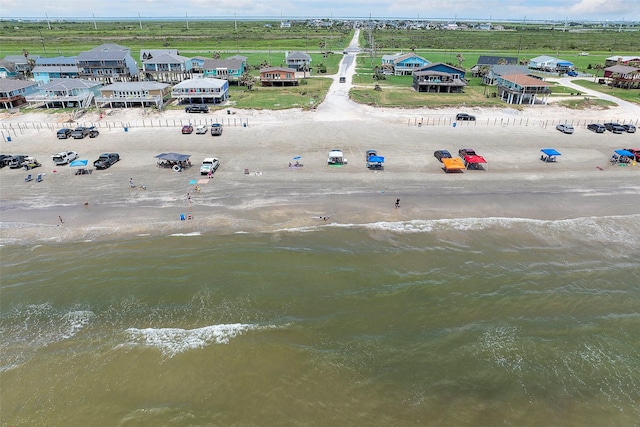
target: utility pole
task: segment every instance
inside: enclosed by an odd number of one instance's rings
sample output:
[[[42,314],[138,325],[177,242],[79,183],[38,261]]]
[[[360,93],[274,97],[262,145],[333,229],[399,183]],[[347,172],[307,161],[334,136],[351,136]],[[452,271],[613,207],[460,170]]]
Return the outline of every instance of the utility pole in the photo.
[[[140,30],[142,30],[142,24],[140,14],[138,11],[139,22]]]
[[[46,49],[44,39],[42,35],[42,33],[40,29],[38,29],[40,35],[40,39],[43,47],[44,53],[46,53]]]
[[[45,13],[46,19],[47,19],[48,29],[51,30],[50,19],[49,21],[48,15],[49,14]]]
[[[94,30],[97,30],[97,27],[95,18],[95,14],[93,13],[92,12],[94,26]]]
[[[189,26],[188,15],[186,11],[185,13],[186,25],[186,29],[189,30]]]

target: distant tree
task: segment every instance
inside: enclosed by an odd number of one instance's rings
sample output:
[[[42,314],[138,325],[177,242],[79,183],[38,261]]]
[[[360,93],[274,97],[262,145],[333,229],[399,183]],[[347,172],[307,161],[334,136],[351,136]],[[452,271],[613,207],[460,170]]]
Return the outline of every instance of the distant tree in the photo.
[[[415,45],[411,45],[410,48],[411,51],[414,52],[415,52],[415,51],[417,48],[417,46]]]
[[[489,73],[490,69],[491,68],[487,65],[483,65],[479,67],[478,71],[478,75],[479,77],[483,77],[487,75]]]
[[[508,63],[508,61],[504,58],[499,58],[497,62],[497,65],[507,65]]]
[[[216,52],[213,53],[212,58],[215,59],[220,59],[221,57],[220,53],[216,51]]]
[[[456,61],[457,59],[458,65],[461,69],[462,68],[462,64],[465,60],[465,59],[459,52],[456,56]]]
[[[254,85],[256,81],[255,77],[251,76],[248,72],[244,72],[240,78],[239,83],[244,86],[246,86],[249,91],[251,91],[253,86]]]

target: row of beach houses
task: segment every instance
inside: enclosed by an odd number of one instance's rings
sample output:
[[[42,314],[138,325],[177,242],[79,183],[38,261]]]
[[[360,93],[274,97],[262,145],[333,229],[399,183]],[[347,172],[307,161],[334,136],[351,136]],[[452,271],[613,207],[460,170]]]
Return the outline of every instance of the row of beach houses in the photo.
[[[102,108],[156,107],[161,109],[169,100],[182,104],[221,104],[229,98],[229,84],[238,84],[248,69],[246,57],[237,55],[222,59],[214,59],[197,56],[192,58],[181,56],[176,49],[140,50],[140,68],[127,48],[116,44],[104,44],[73,57],[33,58],[16,55],[0,59],[0,107],[11,108],[27,103],[32,107],[54,108],[67,107],[84,108],[95,105]],[[496,87],[495,94],[509,104],[546,104],[553,85],[543,79],[544,73],[563,74],[575,70],[572,62],[548,56],[540,56],[522,63],[513,57],[482,56],[469,72],[475,77],[481,77],[484,84]],[[413,90],[428,93],[461,93],[468,84],[466,69],[445,63],[432,62],[412,52],[382,56],[380,68],[385,75],[411,75]],[[295,85],[312,70],[310,55],[297,51],[285,53],[285,66],[261,68],[259,80],[262,86],[282,86]],[[608,57],[604,75],[623,87],[640,87],[640,57]],[[29,74],[33,74],[33,80],[23,78]]]
[[[95,104],[100,107],[128,107],[151,106],[162,108],[167,101],[172,99],[184,104],[196,103],[219,104],[228,100],[229,83],[238,82],[247,71],[247,57],[238,55],[223,59],[213,59],[202,57],[189,58],[179,55],[178,50],[143,50],[140,54],[141,69],[132,57],[128,48],[115,44],[105,44],[73,57],[36,58],[31,60],[35,65],[29,70],[25,65],[30,59],[17,55],[0,60],[0,107],[11,108],[27,103],[31,106],[48,108],[71,107],[85,108]],[[265,86],[298,85],[298,72],[305,76],[310,70],[311,56],[303,52],[287,52],[285,56],[286,67],[265,67],[260,70],[260,83]],[[33,80],[23,79],[29,73],[33,75]]]

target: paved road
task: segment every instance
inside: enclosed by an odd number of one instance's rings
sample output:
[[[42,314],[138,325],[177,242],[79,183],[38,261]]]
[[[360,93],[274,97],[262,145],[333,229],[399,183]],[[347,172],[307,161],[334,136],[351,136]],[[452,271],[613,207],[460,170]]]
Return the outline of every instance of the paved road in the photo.
[[[628,113],[640,116],[640,105],[635,104],[610,95],[575,84],[572,80],[584,80],[584,78],[578,78],[565,77],[561,78],[549,78],[548,81],[555,81],[564,86],[575,89],[581,93],[597,98],[613,102],[625,109]]]

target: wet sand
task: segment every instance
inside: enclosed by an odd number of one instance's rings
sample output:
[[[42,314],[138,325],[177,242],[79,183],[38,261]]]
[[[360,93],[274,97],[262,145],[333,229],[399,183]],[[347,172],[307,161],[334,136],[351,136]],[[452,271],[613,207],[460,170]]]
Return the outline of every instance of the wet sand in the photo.
[[[27,129],[2,146],[2,153],[34,155],[44,165],[29,173],[45,173],[43,182],[24,182],[26,171],[3,168],[0,172],[2,230],[0,234],[3,242],[111,239],[134,234],[161,234],[178,232],[227,233],[316,226],[323,222],[343,224],[478,217],[515,217],[547,219],[640,213],[640,166],[616,167],[607,162],[614,149],[640,145],[637,134],[595,134],[578,125],[573,136],[556,131],[552,117],[537,117],[540,111],[557,114],[565,109],[540,106],[520,112],[497,110],[481,111],[477,122],[448,123],[456,110],[379,110],[358,106],[348,113],[290,111],[271,112],[237,111],[227,118],[219,112],[204,116],[175,111],[160,113],[157,122],[164,120],[165,127],[150,126],[154,119],[132,111],[118,111],[101,123],[101,135],[94,139],[56,140],[56,123],[37,129]],[[109,169],[78,176],[67,166],[54,166],[50,156],[60,150],[74,150],[91,164],[102,152],[118,152],[122,160]],[[472,148],[487,159],[486,171],[471,170],[446,174],[432,152],[447,148],[455,157],[459,148]],[[155,155],[164,152],[190,153],[193,166],[180,173],[157,167]],[[183,121],[200,122],[221,121],[226,125],[222,136],[180,134]],[[384,171],[369,171],[365,166],[365,150],[376,149],[385,159]],[[204,157],[219,157],[221,165],[211,180],[199,174],[199,165]],[[327,166],[327,154],[333,148],[342,149],[348,163],[340,168]],[[540,149],[551,147],[563,153],[556,163],[540,162]],[[126,131],[116,125],[119,114],[130,126]],[[23,127],[38,118],[28,114],[21,117]],[[298,155],[303,167],[288,168]],[[194,192],[194,181],[202,180],[199,192]],[[400,209],[393,208],[396,198],[402,199]],[[132,178],[137,187],[131,190],[128,179]],[[429,125],[418,126],[417,116]],[[66,221],[59,225],[58,214]]]

